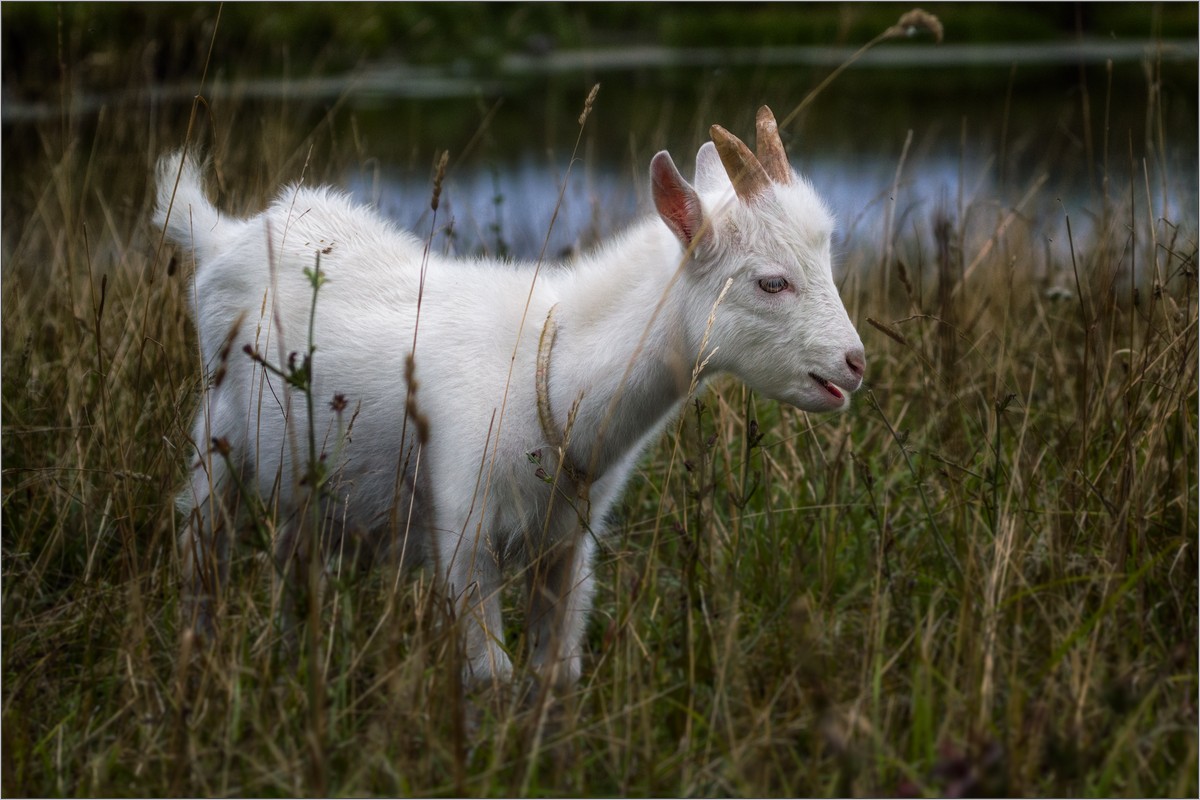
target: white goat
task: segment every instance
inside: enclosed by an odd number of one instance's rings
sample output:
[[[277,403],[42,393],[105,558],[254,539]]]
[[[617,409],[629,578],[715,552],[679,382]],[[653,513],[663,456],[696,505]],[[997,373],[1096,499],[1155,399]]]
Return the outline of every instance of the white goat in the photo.
[[[238,487],[251,488],[278,511],[277,559],[294,558],[306,490],[309,430],[333,476],[321,506],[326,539],[334,528],[393,554],[432,564],[465,630],[466,680],[507,679],[513,666],[502,639],[500,592],[503,566],[517,560],[527,572],[532,666],[546,678],[568,684],[580,676],[582,637],[593,591],[594,540],[646,446],[654,441],[693,389],[694,369],[703,362],[703,378],[729,371],[768,397],[814,412],[842,409],[863,380],[864,349],[833,284],[829,260],[833,219],[811,187],[790,169],[770,109],[758,111],[758,156],[718,125],[697,155],[695,187],[686,182],[665,150],[652,158],[650,173],[656,213],[574,265],[548,268],[426,255],[423,242],[329,189],[288,188],[265,212],[246,220],[223,217],[206,197],[197,166],[175,154],[160,161],[156,222],[195,258],[194,311],[205,368],[213,373],[193,429],[197,458],[178,504],[189,515],[181,541],[192,624],[205,624],[213,592],[227,577],[227,534]],[[314,414],[263,361],[306,352],[312,315]],[[338,437],[348,418],[330,407],[339,394],[356,414],[349,436]],[[317,265],[326,281],[316,297],[305,271]],[[244,344],[263,356],[243,356]]]

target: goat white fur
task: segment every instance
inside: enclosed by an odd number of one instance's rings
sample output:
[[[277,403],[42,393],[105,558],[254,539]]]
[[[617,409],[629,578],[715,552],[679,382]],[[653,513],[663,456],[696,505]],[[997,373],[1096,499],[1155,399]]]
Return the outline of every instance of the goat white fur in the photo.
[[[516,562],[527,574],[532,665],[546,678],[568,684],[580,676],[582,636],[592,596],[594,543],[643,450],[658,436],[692,389],[694,365],[707,358],[703,378],[729,371],[768,397],[814,412],[842,409],[860,384],[865,366],[863,347],[833,284],[829,259],[833,219],[811,187],[788,167],[770,110],[759,111],[758,157],[719,125],[697,155],[695,187],[683,179],[665,150],[653,158],[650,171],[656,213],[571,266],[533,266],[425,255],[424,242],[328,188],[287,187],[269,208],[248,220],[222,216],[203,192],[199,167],[177,154],[159,161],[157,224],[196,261],[192,301],[206,373],[210,375],[193,432],[197,457],[178,505],[189,516],[181,537],[190,623],[207,624],[214,591],[226,580],[228,541],[238,487],[252,488],[277,512],[277,559],[294,559],[306,489],[308,413],[305,402],[280,377],[241,352],[247,344],[275,365],[307,350],[312,319],[314,419],[310,428],[334,478],[322,503],[322,537],[343,533],[412,562],[432,563],[463,627],[467,680],[507,679],[513,666],[502,639],[500,595],[503,567]],[[304,271],[317,265],[326,278],[316,298]],[[334,395],[344,395],[349,409],[340,415],[329,407]],[[410,354],[416,385],[411,391],[405,375]],[[351,412],[356,413],[349,438],[342,435]]]

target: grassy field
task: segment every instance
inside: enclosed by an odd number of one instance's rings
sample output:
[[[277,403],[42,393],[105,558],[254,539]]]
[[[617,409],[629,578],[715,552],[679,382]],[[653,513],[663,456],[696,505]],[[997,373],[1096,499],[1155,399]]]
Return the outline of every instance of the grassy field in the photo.
[[[1153,155],[1179,143],[1152,113],[1145,126],[1154,154],[1099,142],[1088,236],[1049,248],[1020,209],[997,197],[967,197],[915,222],[935,231],[933,250],[905,231],[882,231],[848,242],[839,260],[845,303],[868,348],[868,382],[846,414],[818,418],[764,401],[724,381],[695,401],[643,464],[601,553],[584,677],[574,692],[552,699],[519,691],[463,695],[428,574],[398,579],[391,569],[329,577],[316,634],[290,647],[278,635],[263,548],[246,540],[235,551],[233,588],[213,647],[198,651],[179,631],[179,522],[170,500],[182,481],[201,372],[185,301],[190,261],[165,249],[150,224],[149,178],[155,158],[187,136],[187,119],[106,114],[84,121],[65,113],[22,147],[29,161],[4,181],[2,302],[3,788],[5,795],[936,795],[1195,796],[1197,792],[1197,220],[1155,218],[1149,202],[1173,190]],[[256,209],[281,180],[323,181],[369,165],[371,153],[330,118],[312,125],[285,103],[247,137],[249,111],[235,99],[197,116],[191,138],[218,153],[220,204],[232,212]],[[518,658],[521,600],[515,586],[505,614]],[[1109,179],[1109,153],[1138,177]]]

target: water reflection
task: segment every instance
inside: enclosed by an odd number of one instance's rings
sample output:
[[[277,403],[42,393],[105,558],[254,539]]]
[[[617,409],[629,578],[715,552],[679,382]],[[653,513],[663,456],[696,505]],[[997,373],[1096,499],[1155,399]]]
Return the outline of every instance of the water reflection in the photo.
[[[349,188],[358,198],[376,203],[382,212],[405,228],[425,237],[436,224],[435,245],[439,251],[460,254],[486,253],[528,260],[537,259],[544,249],[547,260],[557,260],[591,244],[594,239],[620,229],[636,217],[639,210],[638,191],[629,175],[607,168],[585,169],[576,165],[568,175],[565,163],[555,170],[529,155],[511,164],[462,169],[445,180],[436,222],[430,207],[431,184],[394,169],[383,173],[378,182],[352,177]]]
[[[904,160],[841,157],[836,155],[809,157],[800,168],[835,214],[838,224],[837,250],[844,256],[852,250],[878,255],[886,249],[889,238],[929,254],[934,252],[933,227],[935,216],[944,215],[985,238],[1001,224],[1026,230],[1031,257],[1069,264],[1068,216],[1075,242],[1091,240],[1101,219],[1105,195],[1092,187],[1086,175],[1050,169],[1023,174],[1001,186],[993,158],[964,159],[954,155],[932,153]],[[511,163],[490,163],[460,169],[446,181],[436,222],[429,206],[431,183],[399,170],[385,171],[373,180],[351,175],[346,181],[355,197],[376,204],[386,216],[423,237],[434,230],[434,250],[461,255],[501,255],[520,259],[556,261],[569,256],[620,230],[642,214],[652,213],[647,179],[643,172],[609,164],[575,165],[568,175],[565,162],[549,165],[529,154]],[[1144,179],[1134,185],[1134,201],[1140,220],[1164,219],[1194,231],[1197,211],[1196,185],[1185,180],[1173,185],[1156,176],[1147,187]],[[1111,175],[1110,201],[1130,192],[1128,176]],[[1195,160],[1182,175],[1195,174]]]

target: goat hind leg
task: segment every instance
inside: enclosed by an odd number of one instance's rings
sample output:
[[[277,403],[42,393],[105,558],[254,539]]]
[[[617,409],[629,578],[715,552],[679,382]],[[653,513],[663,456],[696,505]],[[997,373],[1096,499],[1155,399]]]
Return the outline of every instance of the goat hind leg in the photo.
[[[180,495],[177,506],[188,515],[179,539],[182,567],[181,607],[184,627],[204,638],[211,638],[215,628],[215,607],[229,576],[229,528],[233,526],[228,470],[223,462],[205,459],[193,467],[188,486]]]

